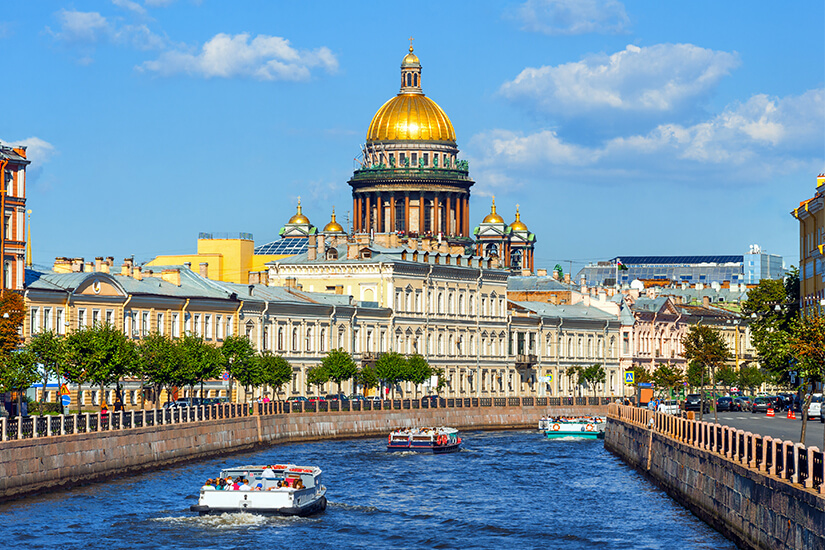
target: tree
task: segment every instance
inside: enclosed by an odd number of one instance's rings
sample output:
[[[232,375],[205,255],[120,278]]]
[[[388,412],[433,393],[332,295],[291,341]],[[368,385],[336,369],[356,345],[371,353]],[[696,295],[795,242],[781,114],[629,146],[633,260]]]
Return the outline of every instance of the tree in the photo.
[[[443,390],[447,383],[445,371],[442,367],[432,367],[432,376],[436,376],[437,380],[436,391],[437,393]]]
[[[395,384],[404,378],[406,367],[406,361],[402,355],[396,352],[386,352],[376,361],[375,370],[377,377],[384,382],[387,387],[392,387],[393,391],[393,398],[395,395]]]
[[[433,376],[433,370],[424,357],[419,354],[414,354],[408,358],[406,362],[407,365],[405,379],[413,383],[416,397],[418,396],[418,387]]]
[[[220,350],[223,360],[223,367],[230,375],[230,397],[232,394],[232,386],[235,372],[242,372],[249,368],[255,357],[255,351],[249,339],[244,335],[230,335],[225,338]]]
[[[686,377],[687,384],[692,391],[695,388],[702,388],[708,378],[707,368],[703,365],[692,360],[688,365]]]
[[[117,398],[123,403],[121,382],[124,377],[130,376],[138,370],[139,364],[139,359],[135,342],[127,338],[125,334],[110,324],[99,324],[89,328],[93,339],[94,351],[92,358],[90,379],[95,384],[100,385],[102,391],[104,386],[115,384]]]
[[[258,369],[261,373],[263,383],[273,388],[279,396],[281,387],[292,380],[293,369],[290,363],[284,358],[278,355],[274,355],[268,351],[263,351],[257,358],[259,365]]]
[[[378,388],[380,381],[373,365],[368,364],[361,367],[361,368],[355,376],[357,383],[361,385],[366,394],[368,389]]]
[[[657,388],[666,388],[671,395],[675,389],[684,383],[685,377],[681,370],[666,363],[663,363],[658,365],[651,375],[653,381]]]
[[[739,376],[736,370],[735,370],[728,365],[722,365],[716,372],[713,380],[726,388],[726,391],[737,382]]]
[[[320,393],[320,388],[330,380],[329,374],[322,364],[307,369],[306,374],[306,383],[307,387],[316,386],[316,394]]]
[[[205,342],[201,337],[191,334],[187,334],[173,343],[177,350],[176,355],[180,365],[175,371],[173,377],[177,385],[189,386],[190,392],[196,384],[200,384],[202,397],[204,380],[217,378],[224,366],[224,357],[219,349]],[[246,387],[260,384],[260,377],[253,361],[240,361],[232,365],[235,370],[233,376]]]
[[[730,350],[719,332],[711,326],[698,324],[690,327],[687,333],[682,337],[685,358],[690,362],[695,362],[710,369],[711,374],[715,375],[715,369],[725,364],[731,357]],[[700,420],[704,405],[704,392],[702,392],[702,403],[700,409]],[[714,412],[715,422],[718,423],[718,413],[714,405]],[[716,390],[716,381],[714,376],[713,396],[715,400]]]
[[[740,369],[738,373],[737,383],[740,388],[746,388],[751,393],[752,393],[765,382],[765,376],[759,368],[743,366]]]
[[[7,392],[17,392],[18,396],[18,414],[22,413],[22,393],[34,383],[38,378],[38,374],[36,366],[36,359],[33,353],[26,349],[3,356],[0,356],[0,390]]]
[[[791,326],[798,313],[799,291],[799,278],[798,269],[793,268],[787,273],[785,281],[766,279],[762,279],[759,284],[748,292],[748,298],[743,304],[743,312],[751,317],[751,338],[760,360],[761,365],[779,376],[784,383],[788,383],[790,379],[788,373],[793,356],[790,347]]]
[[[583,377],[583,367],[571,366],[566,369],[565,373],[571,381],[575,381],[576,387],[577,385],[579,389],[579,393],[581,396],[581,386],[584,382]]]
[[[812,309],[793,321],[791,328],[790,347],[797,360],[796,367],[799,371],[799,375],[810,388],[814,382],[822,382],[825,378],[825,319],[816,309]],[[802,407],[803,421],[800,442],[805,445],[807,414],[811,399],[810,391]],[[825,435],[822,442],[825,449]]]
[[[341,393],[341,382],[353,378],[358,371],[357,366],[349,353],[341,349],[333,349],[322,360],[322,365],[328,374],[329,379],[337,383],[338,393]]]
[[[66,364],[64,371],[66,378],[77,385],[77,396],[78,412],[82,415],[82,385],[90,381],[94,362],[95,344],[94,337],[90,327],[84,327],[70,333],[66,338],[65,346],[66,358]]]
[[[19,294],[14,292],[6,292],[0,295],[0,356],[6,356],[20,347],[22,330],[21,331],[25,318],[25,306],[23,297]]]
[[[178,355],[179,350],[168,337],[157,332],[153,332],[144,337],[138,346],[139,366],[139,372],[141,376],[146,378],[154,386],[153,401],[156,407],[162,388],[174,385],[176,381],[176,372],[180,363]]]
[[[607,374],[601,364],[594,364],[581,370],[580,380],[584,382],[584,384],[592,388],[594,398],[595,397],[597,384],[600,383],[604,383]]]
[[[39,377],[43,384],[43,389],[39,406],[39,412],[42,416],[46,395],[45,390],[48,380],[52,375],[56,375],[58,386],[62,384],[62,373],[61,366],[65,359],[65,343],[63,338],[54,332],[49,330],[40,332],[32,336],[26,347],[34,356],[39,367]]]

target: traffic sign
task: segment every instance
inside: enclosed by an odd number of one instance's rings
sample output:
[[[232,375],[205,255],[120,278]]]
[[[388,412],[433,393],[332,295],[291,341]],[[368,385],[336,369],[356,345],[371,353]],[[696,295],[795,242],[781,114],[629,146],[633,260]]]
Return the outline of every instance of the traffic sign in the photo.
[[[69,406],[71,402],[71,397],[68,395],[63,395],[61,398],[62,405],[65,407]]]
[[[634,384],[634,371],[630,370],[632,371],[625,371],[625,383],[626,385],[630,385]]]
[[[61,396],[70,395],[70,393],[66,384],[62,384],[60,388],[60,394]]]
[[[229,372],[225,371],[224,371],[222,375],[222,379],[227,382],[230,378],[230,376]]]

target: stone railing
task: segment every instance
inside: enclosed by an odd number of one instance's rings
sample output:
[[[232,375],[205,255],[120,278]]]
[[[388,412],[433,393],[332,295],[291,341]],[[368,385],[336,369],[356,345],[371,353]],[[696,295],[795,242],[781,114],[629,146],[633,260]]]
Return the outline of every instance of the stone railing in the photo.
[[[433,398],[415,399],[323,401],[315,402],[309,401],[256,403],[250,404],[221,404],[163,409],[121,411],[105,413],[100,412],[68,415],[51,415],[2,418],[0,422],[0,434],[2,441],[48,437],[72,434],[130,429],[260,415],[274,415],[298,413],[372,411],[390,411],[440,408],[517,407],[579,406],[605,406],[614,399],[606,397],[575,398],[569,397],[550,398],[544,397],[456,398]]]
[[[689,446],[707,451],[771,477],[782,479],[805,488],[813,489],[820,494],[825,494],[825,462],[822,451],[816,447],[806,447],[801,444],[752,433],[728,426],[690,419],[640,408],[612,403],[608,408],[608,417],[650,429],[659,434]]]

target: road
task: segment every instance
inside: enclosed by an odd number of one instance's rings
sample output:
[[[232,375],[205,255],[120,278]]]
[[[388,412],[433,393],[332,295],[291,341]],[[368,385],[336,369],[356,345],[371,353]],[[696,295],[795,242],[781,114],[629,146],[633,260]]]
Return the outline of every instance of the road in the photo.
[[[786,418],[787,412],[777,412],[775,417],[768,417],[763,413],[737,412],[720,412],[718,416],[721,424],[731,426],[765,436],[798,442],[801,434],[801,414],[796,413],[797,418],[794,420]],[[809,421],[807,427],[806,442],[807,446],[815,446],[823,449],[823,434],[825,426],[816,418]],[[713,422],[714,418],[713,411],[704,416],[704,420]]]

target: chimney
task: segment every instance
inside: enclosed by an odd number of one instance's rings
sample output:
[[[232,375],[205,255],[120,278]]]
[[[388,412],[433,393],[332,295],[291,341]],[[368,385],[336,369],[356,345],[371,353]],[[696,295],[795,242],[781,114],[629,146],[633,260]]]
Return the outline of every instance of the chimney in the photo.
[[[191,270],[191,262],[184,262],[183,265],[185,268]]]
[[[255,284],[249,284],[248,287],[249,295],[252,296],[254,295]]]
[[[399,244],[398,239],[398,235],[394,232],[393,232],[389,234],[389,247],[392,248],[398,248]]]
[[[570,283],[570,274],[568,273],[567,272],[564,276],[564,282],[566,283]]]
[[[418,244],[419,244],[417,239],[410,238],[407,242],[407,247],[412,250],[414,251],[418,250]]]
[[[555,280],[559,280],[559,273],[557,270],[553,270],[552,277]]]
[[[92,263],[80,263],[83,268],[83,272],[89,273],[94,272],[94,264]]]
[[[72,273],[72,262],[69,258],[63,257],[56,257],[54,262],[53,269],[57,273]]]
[[[113,268],[114,258],[112,257],[107,257],[105,260],[101,261],[100,267],[100,271],[106,273],[110,273],[112,266]]]
[[[335,288],[335,294],[339,295],[343,295],[344,286],[342,285],[336,285]]]
[[[347,243],[347,259],[349,260],[358,259],[358,255],[359,247],[358,243]]]
[[[702,297],[702,303],[704,307],[709,307],[710,305],[710,297],[706,295]]]
[[[199,272],[200,276],[204,278],[208,278],[209,268],[208,262],[200,262],[199,265]]]
[[[288,277],[284,279],[285,287],[294,289],[298,287],[297,283],[297,279],[290,277]]]
[[[254,272],[250,271],[248,275],[248,284],[252,285],[256,284],[260,284],[260,278],[261,272]]]
[[[526,277],[531,275],[531,270],[529,269],[522,269],[521,272],[521,276]]]
[[[84,271],[84,258],[73,258],[71,261],[71,266],[72,272],[78,273]]]
[[[310,261],[315,261],[317,258],[317,240],[316,235],[309,235],[308,239],[307,258]]]
[[[121,276],[130,276],[131,271],[133,266],[133,260],[130,258],[125,258],[122,265],[121,270]]]
[[[317,241],[316,252],[317,258],[324,259],[326,251],[326,238],[322,235]]]
[[[175,285],[179,287],[181,286],[181,278],[180,269],[174,268],[176,269],[162,269],[161,276],[162,280]]]
[[[538,269],[537,272],[537,276],[542,277],[546,277],[547,275],[547,269],[545,268],[541,269]]]
[[[138,266],[134,266],[132,270],[132,277],[136,280],[141,281],[143,277],[142,274],[142,267]]]
[[[95,272],[99,272],[103,271],[103,257],[96,257],[95,260],[94,266],[94,270]]]
[[[442,254],[448,254],[449,252],[449,246],[447,242],[443,240],[438,246],[438,251]]]

